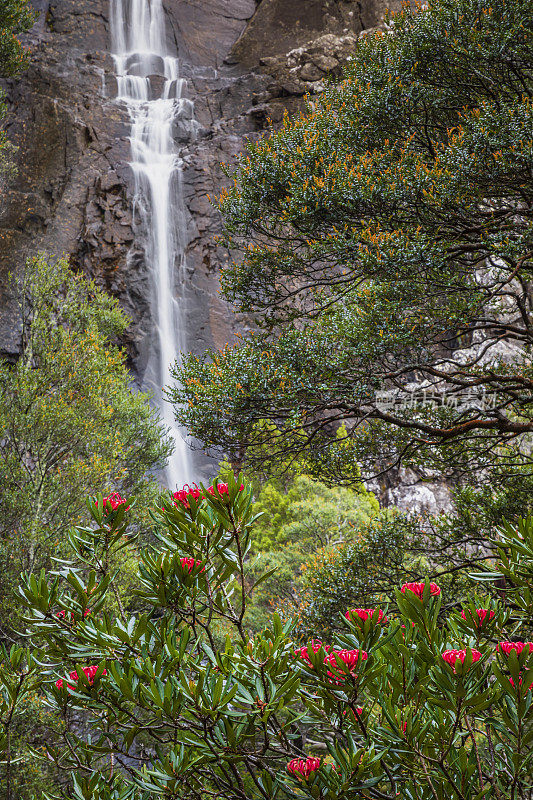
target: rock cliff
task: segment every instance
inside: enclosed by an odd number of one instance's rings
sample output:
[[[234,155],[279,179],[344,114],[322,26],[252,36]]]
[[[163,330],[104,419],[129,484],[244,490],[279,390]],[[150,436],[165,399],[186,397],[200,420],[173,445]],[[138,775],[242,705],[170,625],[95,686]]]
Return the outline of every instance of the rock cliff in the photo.
[[[116,89],[109,49],[109,0],[33,0],[39,17],[27,40],[32,52],[31,66],[22,78],[6,85],[10,107],[8,134],[19,149],[17,180],[2,193],[0,207],[0,354],[16,356],[19,329],[10,299],[8,273],[20,271],[26,257],[41,249],[55,255],[68,254],[74,268],[83,269],[116,296],[133,320],[126,343],[135,375],[142,381],[152,329],[149,298],[149,279],[144,261],[143,238],[134,215],[132,175],[129,166],[129,127],[125,109],[114,101]],[[336,73],[356,45],[358,37],[379,24],[386,9],[384,0],[163,0],[171,46],[180,54],[182,75],[186,78],[198,125],[195,141],[183,141],[178,119],[175,132],[185,162],[184,189],[188,227],[187,328],[190,348],[200,351],[210,346],[222,347],[242,324],[218,296],[218,271],[229,255],[214,242],[221,223],[208,198],[217,194],[226,181],[220,165],[232,161],[241,150],[247,137],[259,135],[269,117],[275,122],[302,106],[304,94],[321,92],[325,75]],[[386,4],[397,8],[399,0]]]

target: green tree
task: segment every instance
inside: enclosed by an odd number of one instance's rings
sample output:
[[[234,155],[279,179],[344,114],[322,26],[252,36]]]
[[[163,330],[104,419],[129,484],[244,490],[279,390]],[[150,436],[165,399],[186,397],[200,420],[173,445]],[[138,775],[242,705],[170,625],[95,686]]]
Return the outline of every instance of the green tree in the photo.
[[[489,542],[506,519],[517,521],[519,508],[529,511],[531,507],[531,476],[524,475],[511,482],[476,487],[468,486],[453,491],[454,512],[433,517],[402,514],[396,508],[380,509],[372,494],[357,492],[338,486],[328,486],[308,476],[299,476],[284,487],[279,479],[267,480],[262,487],[254,480],[256,495],[254,510],[259,516],[254,527],[252,549],[259,552],[252,562],[251,574],[254,580],[264,573],[274,571],[251,595],[246,621],[254,631],[266,626],[273,610],[296,621],[296,635],[304,638],[313,635],[328,636],[340,626],[339,614],[346,608],[371,606],[389,597],[401,578],[416,581],[426,577],[439,583],[450,598],[467,596],[474,589],[470,573],[486,560]]]
[[[22,569],[34,569],[48,562],[50,556],[65,552],[65,529],[86,515],[84,497],[102,486],[137,495],[139,508],[158,493],[150,472],[163,466],[171,448],[156,414],[149,408],[147,395],[131,390],[131,376],[126,366],[125,355],[114,342],[128,324],[117,303],[84,278],[71,272],[66,260],[53,261],[41,256],[29,261],[17,289],[22,322],[20,354],[15,364],[0,362],[0,538],[2,625],[5,634],[10,614],[16,612],[11,592]]]
[[[258,515],[254,528],[251,551],[256,554],[251,563],[251,586],[262,574],[273,572],[252,592],[245,623],[257,632],[267,625],[273,610],[287,605],[292,613],[300,602],[302,575],[302,565],[309,559],[309,555],[328,546],[333,550],[346,542],[353,542],[371,519],[380,516],[378,500],[360,484],[355,490],[344,487],[330,487],[306,475],[297,475],[291,480],[286,480],[284,485],[280,479],[270,479],[262,485],[255,478],[256,499],[253,506],[254,513]],[[353,601],[358,595],[358,589],[354,584],[351,596]]]
[[[225,296],[254,318],[258,330],[235,346],[188,359],[177,369],[176,414],[195,436],[231,455],[246,450],[247,463],[274,467],[281,460],[305,454],[322,477],[350,482],[363,462],[367,470],[405,464],[431,466],[455,475],[507,464],[507,476],[531,461],[533,378],[532,363],[533,175],[533,4],[531,0],[434,0],[416,9],[405,7],[386,30],[362,39],[339,85],[330,85],[306,112],[248,147],[237,168],[235,187],[222,194],[220,205],[225,218],[227,243],[243,256],[223,271]],[[350,447],[337,448],[336,429],[345,422]]]
[[[2,6],[0,10],[0,78],[6,78],[18,75],[27,66],[27,53],[16,35],[29,29],[34,20],[34,15],[29,0],[2,0]],[[13,152],[13,148],[8,141],[5,132],[0,128],[0,179],[3,175],[12,173],[11,157]],[[0,127],[4,121],[6,116],[5,95],[0,88]]]
[[[288,484],[286,491],[276,479],[268,480],[257,493],[253,511],[262,515],[258,521],[254,532],[253,549],[259,551],[270,550],[288,543],[296,544],[302,553],[334,542],[338,543],[348,537],[350,532],[379,512],[379,505],[375,496],[361,485],[355,490],[343,487],[331,487],[306,475],[299,475]]]
[[[342,629],[342,616],[348,608],[366,608],[385,603],[394,595],[394,588],[403,580],[416,580],[429,571],[437,581],[442,570],[442,562],[427,560],[427,537],[415,521],[392,509],[383,511],[355,529],[342,541],[318,548],[316,552],[308,554],[299,567],[299,579],[295,582],[292,594],[280,597],[275,607],[283,618],[292,618],[295,622],[295,633],[304,642],[314,636],[330,638],[333,631]],[[422,555],[422,542],[426,549]]]
[[[154,515],[156,541],[141,556],[138,578],[139,599],[145,603],[145,612],[129,619],[107,613],[112,577],[105,568],[113,552],[128,548],[126,502],[113,511],[90,499],[91,526],[71,531],[69,539],[76,558],[53,577],[26,575],[20,589],[32,652],[13,651],[0,676],[0,715],[4,752],[9,728],[5,708],[37,682],[44,702],[74,721],[83,713],[86,726],[70,725],[64,744],[50,742],[46,757],[74,775],[63,796],[80,800],[134,800],[227,798],[231,800],[361,800],[522,800],[533,792],[533,645],[524,641],[533,620],[533,518],[502,527],[494,543],[493,565],[476,577],[489,588],[499,581],[499,593],[478,610],[474,595],[453,613],[442,613],[449,600],[437,585],[423,582],[395,590],[387,607],[365,614],[352,613],[329,646],[315,641],[295,649],[290,627],[274,617],[268,629],[251,638],[243,624],[247,601],[247,559],[254,525],[251,487],[229,477],[228,484],[216,484],[178,499],[163,498],[163,511]],[[235,636],[218,649],[211,633],[215,620],[224,620]],[[58,607],[72,613],[71,621],[57,615]],[[90,602],[93,614],[84,616]]]

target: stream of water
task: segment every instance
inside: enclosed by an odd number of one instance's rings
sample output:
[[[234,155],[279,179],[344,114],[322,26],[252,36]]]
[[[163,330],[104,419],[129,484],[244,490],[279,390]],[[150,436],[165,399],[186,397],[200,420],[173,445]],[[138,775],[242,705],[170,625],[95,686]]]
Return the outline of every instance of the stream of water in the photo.
[[[140,222],[140,231],[146,240],[145,253],[152,284],[152,312],[156,335],[152,344],[147,373],[147,379],[163,421],[175,442],[175,450],[169,461],[165,476],[169,489],[192,480],[191,456],[184,432],[176,426],[171,405],[164,399],[163,388],[172,385],[171,366],[185,346],[183,285],[185,269],[186,223],[184,211],[182,185],[182,162],[173,138],[173,128],[178,120],[194,135],[193,107],[191,101],[183,97],[185,81],[179,77],[178,55],[169,53],[167,48],[164,11],[161,0],[111,0],[111,20],[112,52],[118,85],[117,100],[127,105],[131,124],[131,166],[135,181],[135,213]]]

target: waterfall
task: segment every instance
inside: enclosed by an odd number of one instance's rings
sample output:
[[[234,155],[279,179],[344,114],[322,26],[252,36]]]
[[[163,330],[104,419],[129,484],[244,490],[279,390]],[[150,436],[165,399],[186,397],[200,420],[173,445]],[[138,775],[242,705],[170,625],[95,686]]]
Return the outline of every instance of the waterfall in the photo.
[[[173,126],[179,121],[193,135],[194,127],[192,102],[182,97],[185,81],[179,77],[178,58],[167,51],[164,12],[161,0],[110,0],[112,51],[118,87],[117,100],[124,103],[128,109],[131,125],[131,166],[135,182],[135,210],[146,238],[145,254],[152,280],[152,313],[156,331],[148,366],[149,384],[163,420],[175,443],[175,449],[166,470],[166,478],[169,488],[192,480],[190,451],[183,432],[176,426],[172,408],[163,395],[163,388],[172,385],[171,365],[185,347],[185,332],[183,328],[183,299],[176,299],[176,289],[184,288],[186,229],[182,187],[182,163],[173,138]]]

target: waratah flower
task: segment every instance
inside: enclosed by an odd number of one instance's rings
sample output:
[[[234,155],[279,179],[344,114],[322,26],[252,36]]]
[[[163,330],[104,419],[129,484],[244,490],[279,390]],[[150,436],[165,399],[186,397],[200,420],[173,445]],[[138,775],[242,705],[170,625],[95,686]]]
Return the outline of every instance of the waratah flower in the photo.
[[[338,682],[344,679],[342,673],[344,673],[343,665],[346,667],[350,675],[354,676],[354,671],[359,661],[363,661],[368,659],[368,652],[356,649],[352,650],[332,650],[326,657],[324,663],[328,663],[337,670],[336,674],[330,671],[327,672],[328,676]]]
[[[61,611],[57,612],[56,617],[62,619],[66,620],[66,611],[64,610],[59,610]],[[85,618],[91,614],[91,610],[92,609],[88,608],[84,611],[83,616]],[[73,622],[75,621],[75,616],[73,612],[70,612],[70,621]]]
[[[320,766],[320,758],[314,757],[309,757],[305,759],[299,758],[292,759],[287,765],[287,771],[291,774],[301,779],[308,780],[312,773],[316,772]]]
[[[98,665],[92,665],[92,666],[81,668],[86,677],[88,681],[89,685],[93,685],[95,676],[98,670]],[[79,677],[77,671],[73,671],[69,673],[70,679],[75,682],[79,681]],[[58,679],[55,684],[58,689],[62,688],[64,683],[62,679]],[[73,686],[67,683],[68,688],[75,690]],[[107,675],[107,670],[104,669],[102,675]]]
[[[194,568],[202,564],[202,562],[191,557],[181,557],[180,561],[182,568],[190,573],[194,570]],[[205,572],[205,568],[204,566],[200,572]]]
[[[533,652],[533,642],[500,642],[497,647],[497,651],[509,655],[511,651],[515,650],[519,656],[526,647],[530,648],[529,649],[529,653]]]
[[[296,657],[300,658],[310,664],[311,664],[308,647],[310,646],[313,652],[314,653],[318,652],[322,646],[327,653],[331,647],[329,645],[325,645],[319,640],[312,640],[309,645],[305,646],[295,649],[294,654]]]
[[[196,502],[203,497],[196,483],[191,486],[189,484],[185,484],[182,489],[173,493],[173,497],[175,501],[174,505],[176,506],[179,501],[186,509],[190,508],[189,499],[191,496]]]
[[[217,490],[220,495],[225,495],[229,494],[229,488],[227,483],[217,483]],[[215,490],[213,486],[209,486],[207,490],[211,496],[215,496]]]
[[[113,492],[103,499],[103,507],[106,512],[114,511],[120,506],[126,503],[126,499],[122,497],[119,493]],[[127,506],[125,510],[129,510],[131,506]]]
[[[190,507],[189,498],[192,497],[196,501],[205,498],[201,493],[196,483],[192,485],[185,484],[182,489],[173,493],[173,497],[175,501],[174,506],[179,502],[187,509]],[[229,495],[229,488],[227,483],[217,483],[217,488],[219,496]],[[212,496],[216,496],[215,489],[211,486],[207,488],[207,492]],[[245,488],[242,483],[239,489],[241,491]]]
[[[488,615],[488,621],[495,617],[495,612],[491,610],[483,609],[476,609],[475,613],[476,613],[478,620],[474,622],[475,627],[482,627]],[[472,612],[468,611],[468,619],[467,617],[467,613],[463,610],[461,614],[462,619],[466,621],[471,621],[473,617]]]
[[[374,613],[377,609],[369,609],[355,608],[345,612],[345,616],[348,620],[352,620],[354,616],[358,616],[362,621],[366,621],[368,618],[372,618]],[[385,623],[388,621],[386,616],[384,616],[383,612],[380,608],[377,619],[377,622],[381,622]]]
[[[454,649],[449,650],[445,650],[442,654],[443,659],[449,664],[454,667],[454,672],[456,671],[455,668],[456,661],[458,660],[463,663],[467,654],[467,649],[458,650]],[[481,657],[481,652],[472,648],[472,663],[477,662]]]
[[[401,592],[405,594],[407,591],[411,591],[421,599],[426,585],[427,584],[420,582],[416,582],[412,583],[407,583],[403,584],[401,588]],[[438,596],[441,594],[441,590],[436,583],[430,583],[430,596]]]
[[[222,496],[229,495],[229,488],[227,483],[217,483],[217,488],[218,494]],[[211,486],[207,488],[208,493],[212,496],[216,496],[215,492],[214,487]],[[243,491],[245,485],[241,484],[238,491]]]

